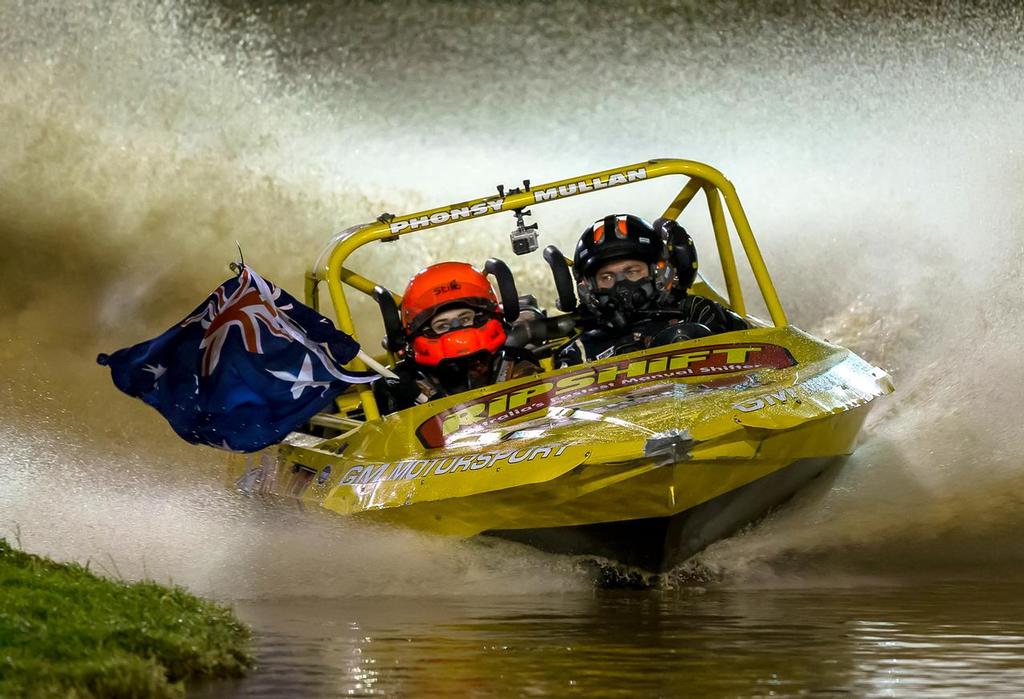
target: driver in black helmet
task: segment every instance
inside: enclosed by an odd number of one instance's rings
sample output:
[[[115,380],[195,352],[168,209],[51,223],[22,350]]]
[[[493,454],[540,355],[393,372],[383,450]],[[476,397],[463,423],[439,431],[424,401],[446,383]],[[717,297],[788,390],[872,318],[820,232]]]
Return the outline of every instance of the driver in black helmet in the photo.
[[[583,335],[559,353],[558,364],[565,366],[723,332],[748,328],[746,322],[735,313],[712,300],[686,293],[696,276],[697,262],[696,250],[690,237],[675,220],[658,219],[653,226],[637,216],[619,213],[598,220],[584,231],[575,250],[573,268],[579,298],[585,313]]]

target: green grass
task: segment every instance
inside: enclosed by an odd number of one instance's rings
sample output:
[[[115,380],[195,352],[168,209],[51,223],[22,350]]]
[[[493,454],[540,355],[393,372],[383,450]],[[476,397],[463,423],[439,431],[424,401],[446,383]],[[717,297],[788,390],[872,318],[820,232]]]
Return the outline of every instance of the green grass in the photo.
[[[188,680],[240,676],[253,662],[248,650],[250,632],[228,608],[196,597],[181,588],[171,588],[151,582],[126,583],[104,579],[75,564],[61,564],[17,550],[0,538],[0,697],[182,697]]]

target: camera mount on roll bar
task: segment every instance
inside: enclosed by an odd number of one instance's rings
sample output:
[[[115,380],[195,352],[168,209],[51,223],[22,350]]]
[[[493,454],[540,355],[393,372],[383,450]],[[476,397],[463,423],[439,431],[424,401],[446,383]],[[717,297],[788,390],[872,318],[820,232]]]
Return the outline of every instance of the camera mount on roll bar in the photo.
[[[532,215],[530,211],[521,208],[513,210],[516,220],[516,228],[510,235],[513,252],[518,255],[523,255],[535,251],[539,248],[539,239],[538,224],[525,224],[524,216]],[[523,180],[523,188],[514,187],[507,190],[507,194],[515,194],[530,190],[530,180]],[[505,197],[506,191],[504,185],[497,185],[498,196]]]

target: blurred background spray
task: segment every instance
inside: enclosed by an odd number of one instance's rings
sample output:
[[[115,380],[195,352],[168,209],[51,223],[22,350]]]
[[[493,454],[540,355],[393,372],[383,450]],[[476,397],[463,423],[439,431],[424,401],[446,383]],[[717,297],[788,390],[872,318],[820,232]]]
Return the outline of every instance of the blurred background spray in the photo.
[[[57,557],[99,561],[129,577],[147,574],[226,596],[274,595],[323,574],[335,580],[317,592],[356,591],[389,579],[385,591],[566,589],[581,585],[570,564],[527,552],[354,529],[336,519],[254,506],[219,483],[221,455],[179,443],[154,412],[116,392],[93,356],[153,336],[184,315],[225,276],[238,240],[250,264],[298,295],[303,273],[333,232],[374,217],[488,194],[493,184],[546,181],[655,157],[687,157],[717,165],[736,183],[793,323],[848,346],[894,373],[899,391],[874,412],[861,447],[848,466],[759,527],[710,549],[700,562],[735,584],[830,575],[904,575],[909,571],[1024,570],[1024,553],[1013,535],[1024,522],[1021,341],[1024,337],[1024,10],[1016,3],[745,3],[652,2],[624,7],[614,3],[335,3],[132,1],[65,3],[1,0],[0,10],[0,402],[0,534]],[[415,270],[438,259],[510,258],[507,221],[491,218],[465,233],[444,229],[358,256],[354,264],[399,289]],[[535,211],[544,242],[570,248],[581,227],[614,209],[655,217],[669,192],[652,184]],[[510,259],[523,290],[554,296],[541,259]],[[380,338],[375,312],[358,305],[366,345]],[[274,531],[281,518],[296,522],[291,534]]]

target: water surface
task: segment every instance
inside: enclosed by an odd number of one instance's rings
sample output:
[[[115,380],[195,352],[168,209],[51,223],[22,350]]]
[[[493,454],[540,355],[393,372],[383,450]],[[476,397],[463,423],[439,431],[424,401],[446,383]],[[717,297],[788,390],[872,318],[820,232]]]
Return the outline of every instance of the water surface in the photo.
[[[777,589],[687,589],[651,592],[597,592],[534,596],[476,596],[425,601],[407,598],[281,599],[238,603],[239,613],[256,627],[260,669],[249,679],[202,688],[195,696],[496,696],[864,696],[952,697],[1019,696],[1024,692],[1024,604],[1018,582],[960,581]]]

